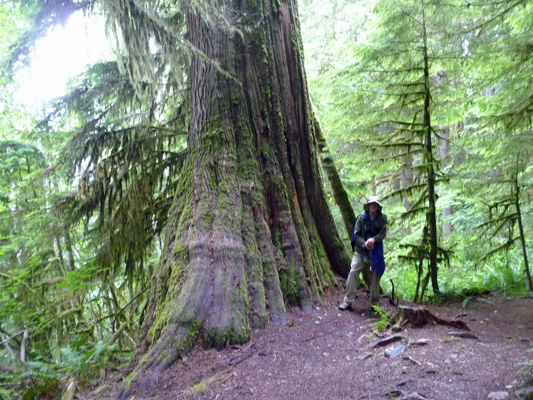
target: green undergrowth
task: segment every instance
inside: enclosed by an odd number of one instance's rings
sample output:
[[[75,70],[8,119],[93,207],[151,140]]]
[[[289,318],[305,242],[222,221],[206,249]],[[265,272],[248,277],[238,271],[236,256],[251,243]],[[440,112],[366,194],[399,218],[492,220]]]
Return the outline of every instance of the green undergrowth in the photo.
[[[111,367],[123,364],[128,360],[131,354],[120,357],[114,346],[109,346],[102,342],[97,342],[94,346],[84,345],[79,346],[75,344],[71,347],[60,349],[59,353],[54,360],[41,360],[27,362],[14,366],[12,372],[0,371],[0,400],[20,399],[25,400],[44,398],[51,399],[61,398],[61,394],[65,392],[69,381],[73,380],[81,387],[100,376],[100,374]]]
[[[379,319],[375,324],[375,329],[379,332],[381,332],[385,330],[389,324],[388,320],[389,314],[383,307],[376,305],[371,306],[373,307],[374,312],[378,315]]]
[[[439,281],[440,295],[436,296],[433,292],[429,281],[423,301],[427,302],[440,303],[448,301],[461,301],[465,307],[470,298],[482,295],[488,292],[498,292],[511,297],[520,297],[528,295],[527,285],[523,270],[523,266],[518,263],[503,263],[496,260],[478,267],[470,265],[441,267],[439,271]],[[392,290],[391,279],[394,284],[395,297],[410,300],[414,299],[417,283],[417,272],[413,266],[402,266],[387,269],[381,281],[381,286],[384,292],[391,294]]]
[[[533,348],[532,348],[530,349],[529,350],[529,360],[518,364],[521,368],[521,370],[524,374],[525,379],[531,384],[533,384]]]

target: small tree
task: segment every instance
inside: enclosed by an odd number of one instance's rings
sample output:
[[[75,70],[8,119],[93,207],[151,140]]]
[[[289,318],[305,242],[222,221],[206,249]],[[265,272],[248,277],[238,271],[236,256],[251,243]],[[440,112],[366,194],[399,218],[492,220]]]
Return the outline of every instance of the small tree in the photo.
[[[422,247],[428,251],[411,252],[411,256],[427,258],[430,277],[434,293],[439,293],[438,273],[439,249],[436,200],[438,184],[447,180],[439,166],[438,157],[439,125],[445,125],[449,119],[447,100],[451,89],[446,80],[439,77],[456,70],[461,49],[449,35],[451,28],[443,24],[443,15],[448,15],[448,6],[438,1],[396,1],[392,3],[384,1],[376,4],[367,40],[354,48],[358,63],[342,73],[352,75],[352,105],[357,104],[357,128],[362,146],[373,149],[371,160],[379,152],[378,158],[382,166],[375,165],[374,172],[379,177],[376,182],[389,184],[389,197],[400,196],[407,200],[405,204],[409,207],[404,217],[408,219],[423,214],[424,233]],[[419,248],[419,244],[413,246]]]
[[[487,205],[485,219],[478,227],[496,241],[489,241],[491,247],[485,253],[482,260],[500,251],[509,250],[515,242],[520,242],[522,256],[527,284],[531,291],[532,285],[527,249],[528,222],[523,221],[528,218],[530,207],[523,199],[531,195],[531,154],[529,150],[533,138],[531,129],[533,84],[532,75],[531,48],[525,44],[532,33],[533,7],[531,3],[507,1],[500,3],[486,5],[472,12],[469,28],[477,34],[471,35],[468,44],[468,54],[470,61],[466,66],[465,72],[470,78],[468,86],[471,95],[466,112],[465,134],[460,143],[469,153],[469,160],[461,169],[465,193]],[[518,225],[518,234],[513,228]]]

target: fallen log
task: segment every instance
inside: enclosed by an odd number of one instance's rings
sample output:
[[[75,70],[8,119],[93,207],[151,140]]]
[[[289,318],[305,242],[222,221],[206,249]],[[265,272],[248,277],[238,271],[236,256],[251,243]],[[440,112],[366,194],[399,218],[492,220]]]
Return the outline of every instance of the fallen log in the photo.
[[[434,324],[438,324],[450,326],[460,329],[470,331],[470,329],[464,321],[459,320],[442,318],[435,315],[426,307],[421,306],[415,307],[399,306],[391,318],[391,324],[399,323],[402,326],[410,324],[414,327],[419,328],[424,326],[429,323]]]

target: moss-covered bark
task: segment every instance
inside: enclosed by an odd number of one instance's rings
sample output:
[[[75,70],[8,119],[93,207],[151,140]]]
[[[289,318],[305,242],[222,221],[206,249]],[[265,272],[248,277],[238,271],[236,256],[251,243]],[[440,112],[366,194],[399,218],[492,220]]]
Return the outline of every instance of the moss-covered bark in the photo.
[[[138,386],[141,390],[154,383],[157,376],[200,339],[205,345],[219,347],[248,340],[251,328],[262,326],[269,320],[282,325],[287,319],[285,305],[287,301],[297,303],[303,310],[311,311],[313,303],[321,298],[326,288],[334,284],[333,271],[348,271],[350,262],[336,229],[325,198],[319,170],[316,127],[309,101],[302,61],[299,28],[294,3],[265,0],[232,1],[216,0],[211,4],[217,15],[191,9],[188,17],[189,39],[195,51],[191,64],[192,110],[188,139],[189,154],[180,188],[167,230],[164,252],[160,265],[154,274],[150,309],[144,325],[144,339],[139,354],[146,354],[139,360],[123,398]]]

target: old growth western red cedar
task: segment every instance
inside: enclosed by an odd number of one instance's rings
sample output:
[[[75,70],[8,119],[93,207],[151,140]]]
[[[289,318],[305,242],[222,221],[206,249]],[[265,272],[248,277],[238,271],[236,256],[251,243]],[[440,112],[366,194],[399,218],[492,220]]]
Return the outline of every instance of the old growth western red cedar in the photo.
[[[217,347],[249,340],[251,328],[263,326],[269,319],[278,324],[287,323],[285,302],[297,303],[304,311],[310,311],[313,305],[334,282],[333,273],[345,274],[349,267],[349,259],[335,226],[326,200],[319,165],[317,127],[308,95],[303,64],[299,25],[295,3],[267,0],[233,1],[216,0],[207,7],[217,13],[190,7],[187,18],[188,38],[193,49],[190,75],[192,110],[188,135],[188,153],[175,203],[166,232],[164,249],[159,267],[154,275],[149,311],[144,325],[140,359],[124,394],[151,386],[157,376],[200,339],[204,344]]]

